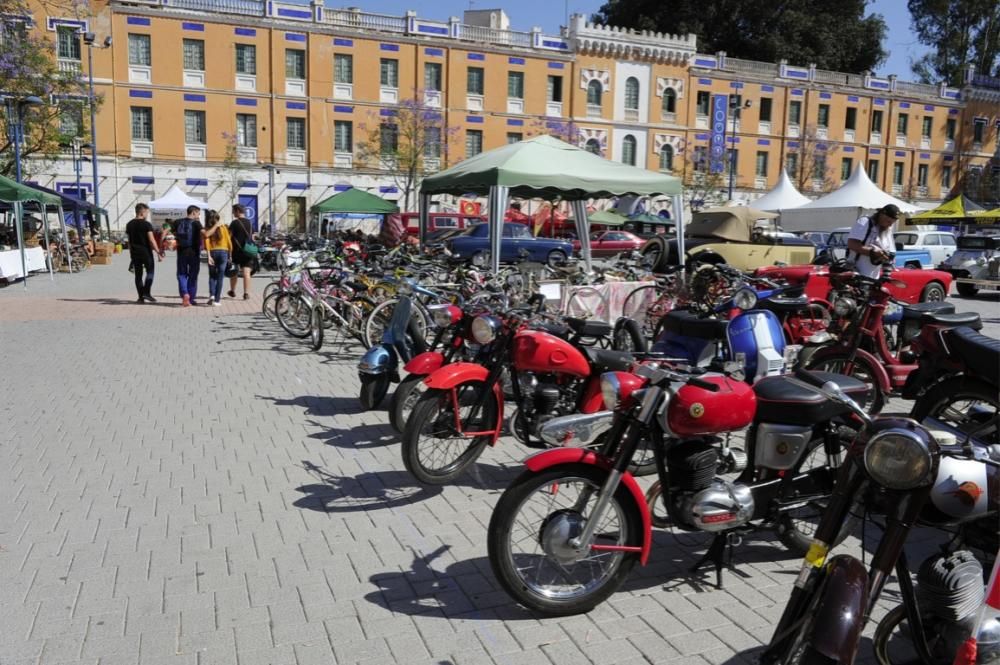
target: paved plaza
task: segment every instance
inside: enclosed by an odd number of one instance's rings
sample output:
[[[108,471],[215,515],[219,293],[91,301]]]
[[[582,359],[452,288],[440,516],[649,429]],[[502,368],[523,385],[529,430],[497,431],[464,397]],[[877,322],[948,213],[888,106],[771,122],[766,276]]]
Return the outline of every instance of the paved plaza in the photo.
[[[749,664],[773,629],[800,563],[765,531],[738,547],[723,590],[713,588],[714,576],[686,572],[707,546],[707,536],[657,532],[649,566],[636,568],[623,590],[586,616],[542,620],[512,603],[493,578],[486,555],[485,530],[494,504],[528,451],[507,438],[485,453],[474,472],[453,486],[422,489],[404,470],[396,437],[383,411],[361,412],[355,366],[361,349],[329,343],[317,354],[258,314],[265,278],[254,279],[255,299],[224,299],[224,307],[179,308],[172,255],[159,268],[153,291],[160,304],[137,305],[125,256],[79,275],[33,276],[26,292],[19,283],[0,290],[0,338],[3,347],[0,453],[0,665],[59,664],[142,665],[405,665]],[[975,300],[955,299],[960,309],[981,311],[989,334],[1000,336],[1000,300],[988,294]],[[883,603],[890,607],[895,597],[891,587]],[[867,638],[862,659],[871,660]]]

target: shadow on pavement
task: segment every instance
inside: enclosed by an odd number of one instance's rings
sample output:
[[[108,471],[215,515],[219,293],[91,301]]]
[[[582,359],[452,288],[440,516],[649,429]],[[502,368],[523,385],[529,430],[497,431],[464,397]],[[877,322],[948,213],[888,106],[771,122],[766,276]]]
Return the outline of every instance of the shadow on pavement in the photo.
[[[276,406],[292,406],[304,408],[304,415],[316,417],[328,417],[346,414],[361,414],[363,410],[358,399],[354,397],[342,397],[311,395],[304,395],[292,398],[283,398],[260,395],[255,395],[255,399],[263,399],[271,401]],[[322,426],[317,423],[310,423],[317,426]]]
[[[150,307],[180,307],[179,302],[164,302],[164,297],[158,297],[156,303],[139,303],[134,299],[112,298],[93,298],[89,299],[83,298],[59,298],[59,302],[84,303],[95,303],[105,305],[126,305]]]

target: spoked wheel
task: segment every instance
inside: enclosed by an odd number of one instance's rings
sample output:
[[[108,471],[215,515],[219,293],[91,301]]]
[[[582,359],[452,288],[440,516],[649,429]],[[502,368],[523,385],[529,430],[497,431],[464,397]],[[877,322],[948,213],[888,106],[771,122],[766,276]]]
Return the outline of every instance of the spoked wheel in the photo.
[[[906,614],[906,608],[902,605],[898,605],[885,615],[878,625],[873,638],[873,651],[879,665],[925,665],[916,650]],[[931,655],[935,657],[935,662],[944,665],[949,665],[954,659],[954,649],[948,647],[941,634],[925,624],[925,638]]]
[[[646,340],[639,323],[635,320],[623,317],[618,320],[615,325],[613,335],[613,349],[616,350],[637,353],[645,353],[649,350]]]
[[[262,299],[265,300],[271,295],[277,293],[281,291],[281,282],[276,280],[271,282],[266,286],[264,288],[262,292]]]
[[[270,320],[275,320],[277,315],[276,312],[276,304],[282,293],[277,291],[272,292],[272,293],[265,295],[262,301],[262,313]]]
[[[324,338],[324,327],[323,323],[324,315],[324,309],[321,305],[317,305],[312,308],[310,321],[311,323],[309,331],[310,347],[315,351],[319,351],[323,344]]]
[[[394,392],[389,409],[389,418],[391,426],[399,433],[403,432],[411,412],[422,394],[423,381],[427,376],[419,374],[411,374],[401,381]]]
[[[618,487],[600,518],[592,544],[584,551],[571,543],[583,530],[598,500],[600,488],[609,475],[607,471],[588,465],[572,464],[549,468],[541,472],[525,472],[504,492],[494,509],[488,530],[488,552],[492,570],[505,591],[524,606],[549,616],[565,616],[589,611],[614,593],[626,578],[638,558],[642,541],[640,513],[633,498],[623,486]]]
[[[917,399],[910,414],[918,423],[929,416],[961,432],[969,435],[987,444],[1000,444],[1000,399],[995,388],[987,383],[973,378],[958,376],[938,383]]]
[[[286,333],[297,338],[304,338],[310,335],[312,309],[304,298],[297,294],[284,293],[280,295],[275,304],[275,311],[277,320]]]
[[[414,407],[403,433],[402,448],[404,466],[420,481],[427,484],[445,484],[462,474],[479,456],[492,438],[492,434],[470,436],[462,432],[485,432],[498,426],[498,405],[491,388],[487,393],[482,381],[471,381],[448,390],[430,389],[424,392]],[[474,420],[470,420],[471,410],[482,394],[483,402]],[[455,424],[461,424],[461,432]],[[456,415],[456,401],[459,409]]]
[[[374,345],[381,343],[383,334],[392,317],[394,307],[399,299],[391,299],[381,303],[367,314],[362,326],[363,343],[369,348]],[[410,320],[414,322],[422,338],[427,339],[427,321],[423,313],[418,307],[414,306],[411,311]]]
[[[878,384],[875,371],[866,360],[860,357],[856,358],[852,361],[844,357],[827,355],[816,358],[815,356],[809,359],[807,369],[828,372],[850,376],[864,382],[868,387],[865,397],[867,408],[871,415],[879,414],[885,405],[886,397]]]

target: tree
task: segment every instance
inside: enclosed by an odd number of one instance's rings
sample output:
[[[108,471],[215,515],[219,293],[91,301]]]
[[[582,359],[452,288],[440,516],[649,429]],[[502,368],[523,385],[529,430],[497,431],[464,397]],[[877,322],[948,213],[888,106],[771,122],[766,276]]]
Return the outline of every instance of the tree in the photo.
[[[581,146],[582,140],[582,134],[580,129],[573,120],[565,121],[552,118],[536,118],[533,123],[532,128],[532,135],[548,135],[575,146]]]
[[[884,19],[878,14],[865,16],[867,0],[810,0],[767,2],[756,0],[718,0],[714,2],[699,0],[680,0],[668,3],[661,0],[607,0],[593,18],[596,23],[676,34],[697,34],[699,51],[706,53],[724,51],[732,57],[775,62],[784,59],[797,64],[813,63],[824,69],[852,72],[874,70],[887,56],[881,45],[887,28]]]
[[[397,186],[402,192],[403,210],[410,210],[412,196],[416,191],[423,176],[447,166],[450,142],[458,130],[447,127],[442,110],[424,105],[422,91],[417,90],[413,99],[402,100],[397,107],[370,112],[368,121],[359,126],[365,137],[357,145],[357,152],[360,163],[365,167],[389,172]]]
[[[979,74],[1000,76],[1000,4],[995,0],[908,0],[912,27],[919,41],[931,49],[928,53],[915,61],[911,61],[911,68],[926,84],[944,81],[953,86],[963,86],[966,66],[973,65]]]
[[[682,196],[687,207],[693,212],[709,207],[720,205],[727,200],[727,170],[712,173],[708,163],[708,151],[706,146],[695,146],[692,150],[685,146],[678,149],[677,154],[681,159],[675,159],[674,175],[681,178],[684,184]]]
[[[26,23],[6,17],[0,23],[0,91],[12,99],[22,99],[33,96],[42,99],[42,105],[22,105],[22,138],[21,154],[24,173],[28,175],[31,168],[40,169],[45,167],[45,163],[58,157],[61,146],[66,146],[76,137],[85,135],[84,119],[88,95],[86,81],[73,68],[60,69],[53,40],[39,31],[32,32]],[[13,117],[17,112],[1,104],[2,115],[0,137],[0,174],[11,177],[16,171],[13,146]],[[79,16],[79,6],[67,0],[56,0],[45,3],[46,11],[54,16]],[[25,16],[30,10],[19,0],[0,0],[0,15],[7,17]]]
[[[800,191],[807,192],[827,193],[833,189],[836,184],[832,177],[831,158],[828,153],[832,152],[826,140],[819,138],[816,125],[807,125],[797,141],[798,147],[789,149],[785,166],[789,177]]]
[[[239,155],[237,137],[236,133],[222,132],[222,136],[225,142],[225,148],[222,166],[222,182],[223,188],[229,199],[234,204],[238,202],[238,195],[247,170]]]

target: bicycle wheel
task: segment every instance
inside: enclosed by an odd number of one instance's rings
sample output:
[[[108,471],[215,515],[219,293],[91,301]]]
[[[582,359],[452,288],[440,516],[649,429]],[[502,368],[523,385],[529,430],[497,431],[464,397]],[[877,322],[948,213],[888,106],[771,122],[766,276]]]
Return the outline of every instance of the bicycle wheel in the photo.
[[[655,320],[649,316],[649,307],[656,299],[657,285],[649,284],[637,288],[630,292],[623,302],[622,316],[637,321],[646,337],[652,337]]]
[[[266,286],[264,288],[262,292],[262,298],[265,300],[272,294],[280,292],[282,287],[280,281],[275,280],[271,282]]]
[[[606,295],[599,289],[587,286],[573,288],[567,307],[567,316],[577,317],[585,319],[603,319],[608,310],[608,303]]]
[[[276,304],[278,299],[283,293],[279,291],[274,291],[265,296],[262,302],[262,312],[266,318],[272,321],[276,319]]]
[[[279,323],[286,333],[300,339],[309,336],[311,327],[311,307],[304,297],[299,294],[283,293],[278,299],[275,305],[276,317]]]
[[[324,328],[323,323],[324,313],[324,309],[322,305],[315,305],[310,312],[310,328],[309,333],[310,347],[315,351],[319,351],[322,346],[324,339]]]
[[[392,317],[394,307],[399,299],[391,299],[383,302],[374,307],[366,316],[362,325],[362,341],[367,348],[382,342],[382,336]],[[410,319],[415,322],[422,338],[426,339],[428,326],[427,317],[420,306],[414,306],[411,311]]]

